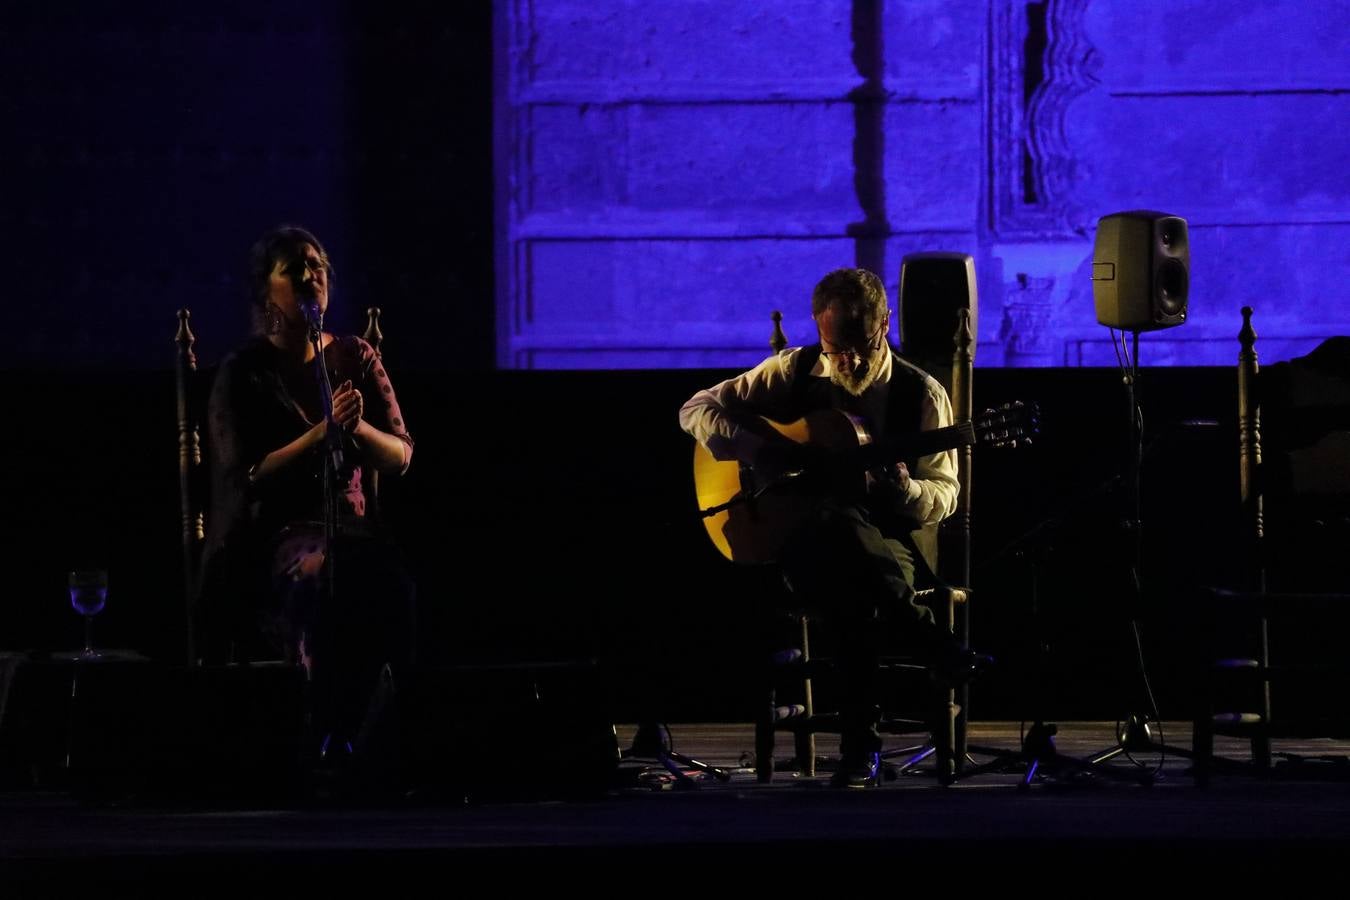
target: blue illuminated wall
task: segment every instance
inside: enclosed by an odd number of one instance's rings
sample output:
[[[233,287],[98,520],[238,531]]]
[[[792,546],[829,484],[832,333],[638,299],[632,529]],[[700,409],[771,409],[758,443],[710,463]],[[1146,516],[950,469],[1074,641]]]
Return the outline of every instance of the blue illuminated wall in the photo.
[[[894,297],[902,255],[924,249],[973,253],[981,292],[977,364],[989,366],[1114,365],[1108,331],[1095,322],[1089,276],[1095,220],[1109,212],[1146,207],[1184,216],[1191,226],[1190,321],[1142,339],[1145,365],[1232,364],[1241,305],[1255,306],[1265,362],[1305,352],[1324,336],[1350,332],[1350,114],[1350,3],[1327,0],[1125,2],[976,0],[678,0],[516,0],[496,6],[497,358],[501,366],[529,368],[744,366],[765,356],[770,309],[782,308],[790,339],[810,339],[809,288],[830,267],[861,264],[880,271]]]

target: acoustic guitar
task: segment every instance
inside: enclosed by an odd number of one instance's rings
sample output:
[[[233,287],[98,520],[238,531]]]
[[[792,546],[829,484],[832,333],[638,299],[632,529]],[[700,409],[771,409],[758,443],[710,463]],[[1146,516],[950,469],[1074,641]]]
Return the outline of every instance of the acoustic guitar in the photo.
[[[701,443],[694,444],[694,480],[699,510],[710,539],[726,559],[751,564],[774,562],[791,535],[815,512],[824,494],[845,490],[864,490],[866,471],[904,458],[921,456],[970,445],[1010,448],[1030,443],[1039,426],[1038,406],[1019,402],[982,413],[967,423],[875,441],[862,418],[836,410],[819,410],[789,423],[760,417],[766,425],[793,442],[813,445],[822,450],[822,463],[814,468],[765,473],[736,460],[718,461]]]

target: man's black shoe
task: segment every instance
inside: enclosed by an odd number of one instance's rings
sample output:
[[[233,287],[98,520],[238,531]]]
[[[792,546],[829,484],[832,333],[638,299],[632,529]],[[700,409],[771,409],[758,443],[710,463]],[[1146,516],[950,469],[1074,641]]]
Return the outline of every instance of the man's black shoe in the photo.
[[[878,786],[881,763],[880,754],[875,752],[860,754],[845,754],[841,759],[839,767],[830,780],[831,787],[860,789]]]
[[[969,649],[953,648],[948,652],[942,654],[934,663],[934,676],[943,685],[954,688],[963,686],[979,677],[995,665],[993,657]]]

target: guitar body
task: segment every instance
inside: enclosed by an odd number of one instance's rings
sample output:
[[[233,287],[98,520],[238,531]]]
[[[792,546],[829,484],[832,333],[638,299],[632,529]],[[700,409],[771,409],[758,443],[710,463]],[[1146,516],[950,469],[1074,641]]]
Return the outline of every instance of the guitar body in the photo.
[[[950,426],[874,441],[861,419],[836,410],[819,410],[787,424],[761,418],[765,424],[792,441],[819,446],[829,451],[832,459],[824,472],[812,473],[829,477],[802,477],[803,473],[762,473],[736,461],[718,461],[699,443],[694,444],[694,479],[699,508],[710,539],[727,560],[754,564],[774,562],[793,533],[819,508],[823,489],[833,493],[865,490],[865,470],[908,457],[918,457],[974,444],[994,448],[1015,448],[1029,444],[1039,428],[1039,407],[1018,401]]]
[[[759,473],[737,461],[719,461],[701,445],[696,443],[694,455],[694,480],[699,509],[704,510],[732,503],[728,508],[704,518],[704,524],[713,543],[726,558],[739,563],[758,564],[773,562],[792,534],[814,513],[819,501],[818,493],[808,488],[799,488],[785,482],[750,500],[733,502],[765,486],[764,477],[774,478],[775,473]],[[863,420],[839,411],[826,409],[813,412],[792,422],[782,423],[767,419],[762,420],[785,437],[797,443],[809,443],[847,454],[873,442]]]

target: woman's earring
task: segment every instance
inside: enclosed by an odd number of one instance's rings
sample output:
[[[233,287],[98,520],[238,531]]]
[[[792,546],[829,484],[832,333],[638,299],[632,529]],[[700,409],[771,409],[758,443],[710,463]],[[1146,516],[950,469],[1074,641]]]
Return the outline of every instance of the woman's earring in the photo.
[[[275,335],[281,332],[283,323],[283,319],[280,308],[274,303],[268,300],[265,309],[265,327],[268,335]]]

